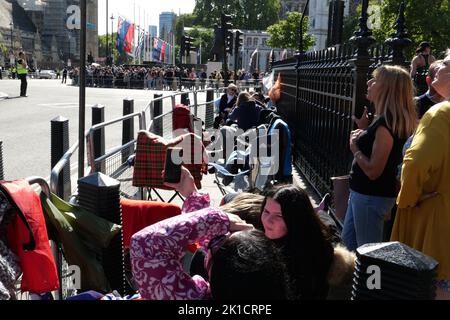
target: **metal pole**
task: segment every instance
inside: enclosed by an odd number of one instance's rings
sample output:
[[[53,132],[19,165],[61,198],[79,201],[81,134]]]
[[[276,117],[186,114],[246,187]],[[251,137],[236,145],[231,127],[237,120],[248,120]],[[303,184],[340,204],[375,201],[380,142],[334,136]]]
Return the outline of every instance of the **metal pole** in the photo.
[[[136,26],[136,6],[134,1],[133,3],[133,28],[137,27]],[[135,39],[136,39],[136,35],[137,34],[133,33],[134,34],[133,39],[133,47],[132,51],[134,49],[136,44]],[[135,52],[133,52],[133,65],[137,64],[136,63],[136,59]]]
[[[300,22],[299,31],[299,40],[297,58],[297,63],[295,67],[296,71],[296,90],[295,111],[297,116],[298,114],[298,107],[299,97],[300,89],[299,91],[300,79],[300,68],[301,62],[303,58],[304,53],[303,48],[303,24],[304,18],[306,14],[306,10],[308,9],[310,0],[307,0],[303,12]]]
[[[115,64],[113,62],[113,56],[114,58],[113,52],[114,52],[113,48],[114,48],[113,32],[113,28],[114,18],[113,13],[110,18],[111,20],[111,54],[110,52],[111,58],[111,64]]]
[[[10,23],[11,29],[11,51],[13,51],[13,26],[14,26],[13,22]]]
[[[87,18],[86,13],[86,0],[80,0],[81,25],[80,34],[80,72],[79,95],[79,143],[78,166],[78,178],[82,178],[84,175],[84,169],[85,137],[85,99],[86,73],[86,68],[85,70],[86,62],[86,22]]]
[[[109,16],[108,9],[108,1],[110,0],[106,0],[106,59],[107,57],[106,61],[108,62],[109,51],[109,47],[108,30],[108,14]]]

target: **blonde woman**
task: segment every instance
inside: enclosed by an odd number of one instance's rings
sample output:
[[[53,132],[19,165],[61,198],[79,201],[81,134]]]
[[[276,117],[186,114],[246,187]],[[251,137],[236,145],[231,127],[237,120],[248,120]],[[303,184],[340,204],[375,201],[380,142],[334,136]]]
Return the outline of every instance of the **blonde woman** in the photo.
[[[416,119],[415,104],[413,98],[413,84],[408,72],[403,68],[396,66],[382,66],[375,70],[372,78],[368,83],[368,93],[367,98],[374,103],[376,111],[374,120],[368,128],[352,131],[350,139],[350,148],[354,156],[350,177],[350,193],[348,209],[345,218],[342,239],[349,250],[354,250],[363,244],[381,242],[383,237],[383,229],[384,217],[393,208],[397,194],[397,169],[402,160],[402,148],[407,139],[415,131]]]
[[[402,186],[397,199],[398,208],[391,239],[402,242],[434,258],[439,262],[437,299],[445,299],[450,300],[450,251],[449,247],[450,239],[450,50],[441,65],[432,84],[433,88],[440,96],[444,97],[445,101],[430,108],[423,117],[418,127],[412,143],[405,156],[402,172]]]

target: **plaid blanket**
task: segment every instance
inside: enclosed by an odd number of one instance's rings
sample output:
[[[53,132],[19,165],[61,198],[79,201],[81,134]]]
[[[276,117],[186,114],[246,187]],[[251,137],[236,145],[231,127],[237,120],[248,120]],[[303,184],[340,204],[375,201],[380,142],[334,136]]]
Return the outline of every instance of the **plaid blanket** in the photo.
[[[204,147],[200,139],[193,134],[189,134],[190,139],[184,138],[184,142],[182,136],[169,140],[147,131],[139,131],[138,133],[136,153],[133,176],[133,186],[154,188],[159,189],[174,190],[164,185],[162,174],[165,164],[166,152],[167,148],[177,146],[185,149],[186,143],[190,142],[191,150],[190,154],[192,155],[191,161],[183,164],[191,173],[194,178],[197,188],[201,188],[202,173],[206,173],[207,167],[202,156],[194,162],[192,158],[198,158],[198,151],[195,150],[200,142],[202,150],[204,152]]]

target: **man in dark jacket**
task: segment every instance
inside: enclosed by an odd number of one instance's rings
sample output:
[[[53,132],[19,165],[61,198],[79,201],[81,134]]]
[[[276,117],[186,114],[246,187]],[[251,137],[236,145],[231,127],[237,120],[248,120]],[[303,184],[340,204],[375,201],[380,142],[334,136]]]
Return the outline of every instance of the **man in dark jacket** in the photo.
[[[420,96],[416,98],[416,103],[418,118],[421,119],[426,112],[433,106],[438,103],[442,102],[445,99],[439,95],[436,91],[431,85],[434,80],[436,74],[442,64],[442,60],[438,60],[432,64],[429,69],[428,74],[426,81],[429,88],[427,92]]]
[[[237,100],[237,95],[238,91],[237,87],[233,84],[230,84],[227,89],[227,91],[221,98],[219,108],[219,114],[215,119],[214,124],[214,128],[217,129],[219,128],[220,124],[227,120],[228,116],[229,113],[234,106]]]
[[[235,107],[231,113],[229,114],[228,119],[237,123],[238,127],[244,131],[244,132],[252,128],[257,126],[260,118],[260,113],[263,108],[253,100],[245,102],[240,105]]]

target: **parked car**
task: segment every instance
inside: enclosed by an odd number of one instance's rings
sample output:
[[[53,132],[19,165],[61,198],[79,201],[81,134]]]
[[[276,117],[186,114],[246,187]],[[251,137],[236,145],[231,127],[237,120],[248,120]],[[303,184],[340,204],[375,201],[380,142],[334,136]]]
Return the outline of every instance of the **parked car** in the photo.
[[[38,78],[41,79],[56,79],[56,73],[52,70],[40,70],[38,73]]]

